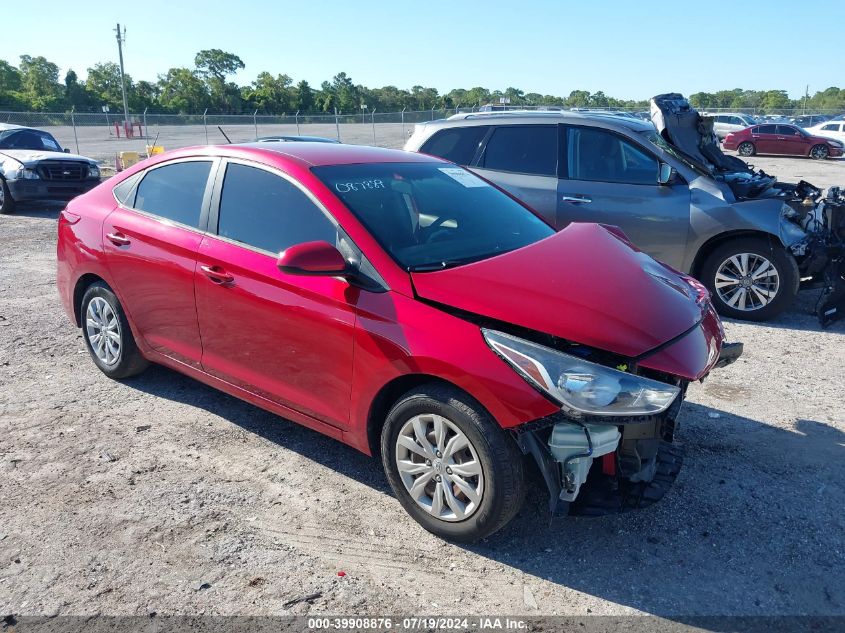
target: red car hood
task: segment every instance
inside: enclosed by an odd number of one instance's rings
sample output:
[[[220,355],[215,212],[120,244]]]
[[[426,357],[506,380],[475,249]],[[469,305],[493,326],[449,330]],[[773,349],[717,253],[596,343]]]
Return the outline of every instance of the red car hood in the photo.
[[[613,228],[590,223],[573,223],[558,233],[532,245],[482,261],[441,271],[411,273],[416,294],[424,299],[629,357],[636,357],[659,346],[693,328],[704,316],[705,308],[696,302],[696,293],[675,271],[657,262],[637,249]]]

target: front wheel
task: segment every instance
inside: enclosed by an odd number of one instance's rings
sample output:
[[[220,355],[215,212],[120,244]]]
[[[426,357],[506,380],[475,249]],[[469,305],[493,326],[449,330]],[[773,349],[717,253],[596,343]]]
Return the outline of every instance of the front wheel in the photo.
[[[821,160],[827,158],[829,154],[829,149],[827,145],[819,144],[812,147],[809,154],[810,158],[817,160]]]
[[[12,197],[6,182],[3,178],[0,178],[0,214],[10,214],[14,212],[15,208],[15,202]]]
[[[388,481],[404,509],[427,530],[445,539],[461,542],[471,542],[492,534],[509,522],[521,507],[524,495],[523,460],[514,440],[470,397],[454,388],[434,383],[420,387],[402,396],[389,412],[382,432],[381,445],[382,458]]]
[[[713,304],[719,313],[725,316],[744,320],[763,321],[774,317],[790,306],[797,293],[800,279],[797,265],[793,257],[781,246],[765,238],[750,237],[730,240],[715,249],[707,258],[702,269],[702,281],[711,292]]]
[[[739,155],[747,157],[754,156],[756,152],[755,146],[750,142],[743,142],[738,146],[737,150]]]
[[[126,378],[144,371],[149,363],[143,357],[138,349],[124,312],[117,298],[108,286],[100,281],[88,287],[83,297],[81,305],[81,315],[83,336],[90,355],[99,369],[108,376],[115,379]]]

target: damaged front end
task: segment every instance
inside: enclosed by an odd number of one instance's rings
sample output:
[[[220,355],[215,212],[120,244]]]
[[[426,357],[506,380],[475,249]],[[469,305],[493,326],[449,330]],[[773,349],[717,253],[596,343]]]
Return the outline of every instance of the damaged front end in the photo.
[[[746,201],[770,200],[781,209],[779,237],[796,261],[803,287],[823,288],[816,310],[823,328],[845,316],[845,197],[839,187],[830,187],[825,195],[822,190],[804,181],[794,184],[778,182],[776,178],[756,169],[737,157],[723,154],[713,128],[713,119],[699,114],[681,94],[671,93],[655,96],[651,102],[651,117],[660,138],[684,159],[730,189],[739,205]]]

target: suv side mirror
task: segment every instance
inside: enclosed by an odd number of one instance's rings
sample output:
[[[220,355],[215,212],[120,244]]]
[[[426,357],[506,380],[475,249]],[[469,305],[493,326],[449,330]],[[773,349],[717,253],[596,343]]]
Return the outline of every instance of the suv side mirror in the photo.
[[[349,269],[346,260],[336,247],[324,241],[314,241],[293,245],[281,253],[277,261],[277,268],[282,272],[295,275],[322,276],[337,276],[346,274]]]
[[[659,170],[657,180],[658,184],[663,185],[671,184],[677,176],[676,170],[669,164],[660,162],[659,165]]]
[[[70,149],[68,148],[64,148],[63,151],[65,153],[70,153]]]

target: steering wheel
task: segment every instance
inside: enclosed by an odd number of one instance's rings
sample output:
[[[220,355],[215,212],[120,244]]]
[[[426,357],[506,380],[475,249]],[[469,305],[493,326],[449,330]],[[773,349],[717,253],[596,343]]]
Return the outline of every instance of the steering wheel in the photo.
[[[423,231],[424,242],[427,243],[437,241],[437,236],[441,235],[445,237],[448,229],[443,228],[443,224],[451,220],[457,223],[457,218],[447,215],[443,215],[424,228]]]

